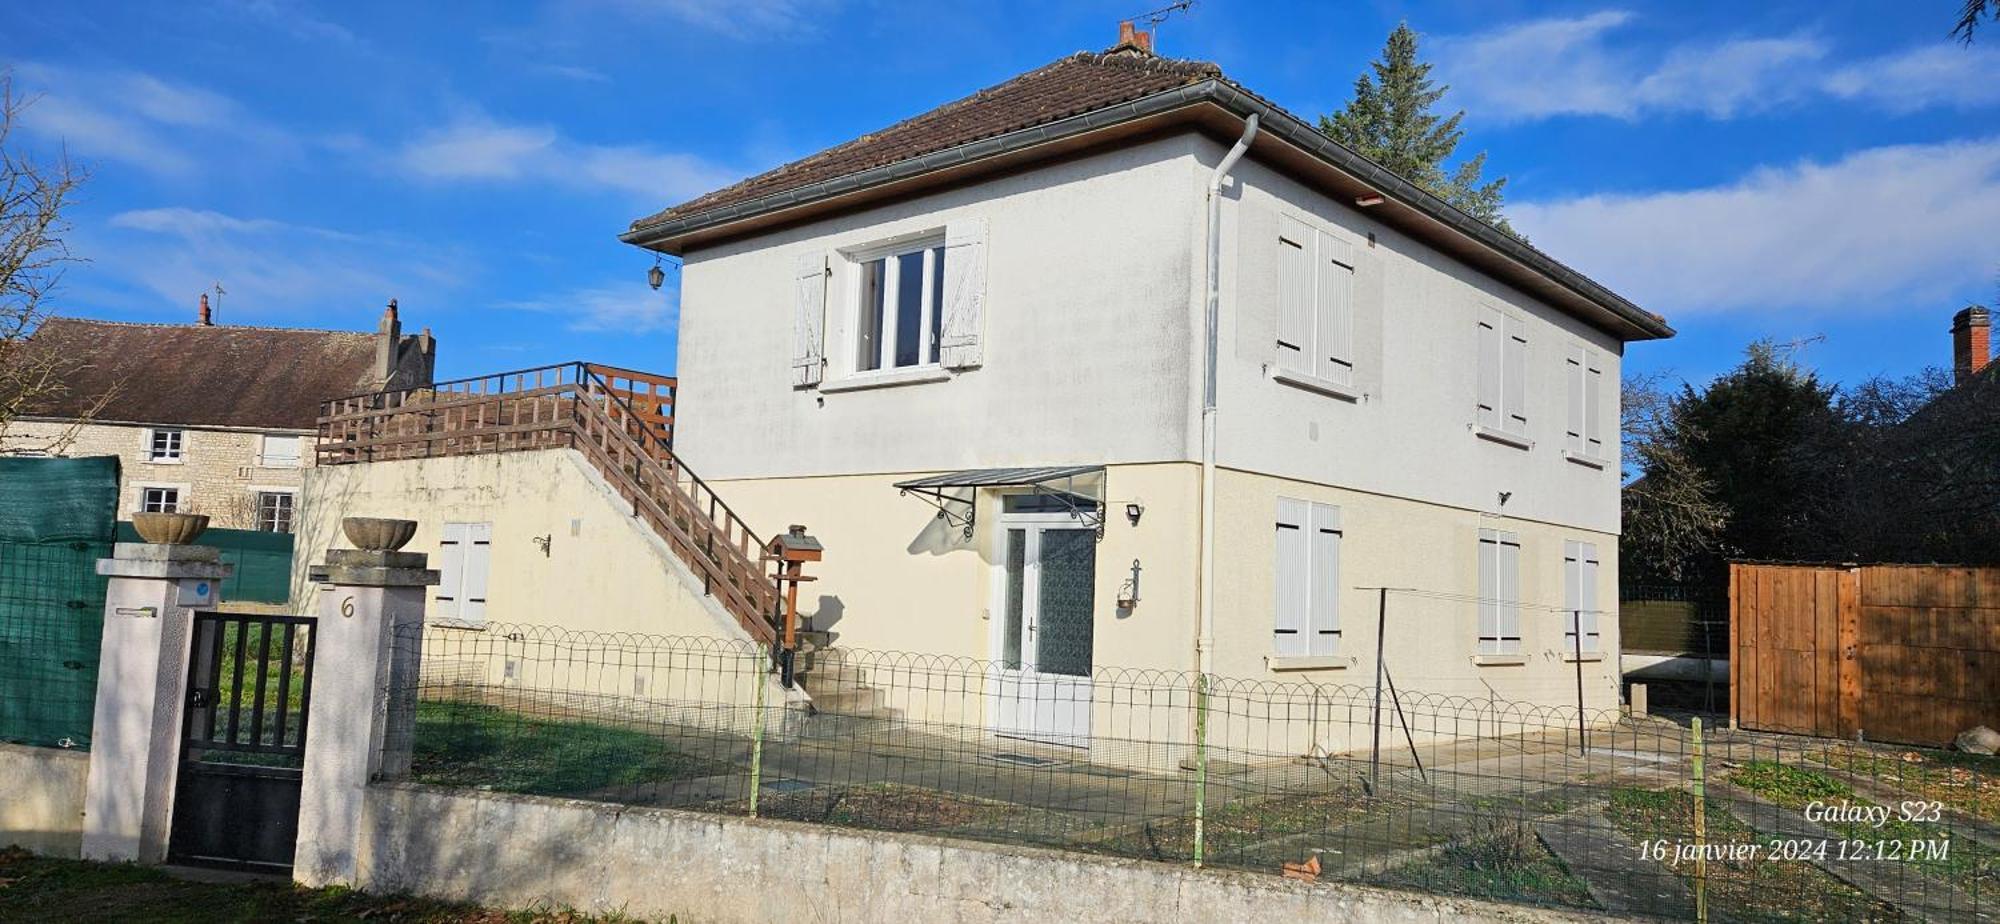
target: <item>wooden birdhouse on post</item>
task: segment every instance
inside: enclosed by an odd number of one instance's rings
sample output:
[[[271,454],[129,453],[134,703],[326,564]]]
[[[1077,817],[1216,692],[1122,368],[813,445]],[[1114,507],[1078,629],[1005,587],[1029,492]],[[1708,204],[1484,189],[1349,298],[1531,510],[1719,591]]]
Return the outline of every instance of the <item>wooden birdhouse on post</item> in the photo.
[[[793,684],[798,622],[797,598],[799,584],[816,579],[803,574],[804,563],[821,561],[824,548],[817,539],[807,534],[803,525],[794,524],[785,532],[771,539],[766,545],[763,559],[776,565],[772,577],[781,592],[782,609],[775,653],[783,685],[788,688]]]

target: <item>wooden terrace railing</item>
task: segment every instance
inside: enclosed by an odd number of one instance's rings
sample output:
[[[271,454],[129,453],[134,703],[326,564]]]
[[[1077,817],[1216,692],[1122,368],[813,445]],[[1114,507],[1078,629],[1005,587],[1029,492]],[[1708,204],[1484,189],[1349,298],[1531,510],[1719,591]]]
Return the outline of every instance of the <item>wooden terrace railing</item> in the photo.
[[[316,464],[334,465],[557,448],[578,449],[658,535],[702,578],[705,586],[756,640],[770,644],[776,637],[779,608],[777,585],[763,570],[763,541],[698,477],[682,465],[672,450],[674,378],[585,363],[570,363],[432,384],[424,387],[349,396],[323,402],[318,422]]]

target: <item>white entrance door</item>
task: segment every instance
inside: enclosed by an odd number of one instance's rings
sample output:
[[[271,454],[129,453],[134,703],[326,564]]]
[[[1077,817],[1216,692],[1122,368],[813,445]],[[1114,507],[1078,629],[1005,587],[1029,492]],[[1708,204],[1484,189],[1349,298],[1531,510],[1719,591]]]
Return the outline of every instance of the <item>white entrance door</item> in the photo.
[[[1084,528],[1068,513],[1008,514],[1001,519],[1001,546],[996,566],[997,600],[994,641],[998,665],[988,687],[992,705],[990,720],[996,734],[1076,747],[1088,747],[1092,707],[1093,623],[1095,529]]]

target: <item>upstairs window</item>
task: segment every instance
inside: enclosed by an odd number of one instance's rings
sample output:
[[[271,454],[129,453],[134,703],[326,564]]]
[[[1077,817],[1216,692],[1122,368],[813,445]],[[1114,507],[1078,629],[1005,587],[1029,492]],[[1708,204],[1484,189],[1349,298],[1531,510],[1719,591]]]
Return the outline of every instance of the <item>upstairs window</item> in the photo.
[[[1478,549],[1479,585],[1478,609],[1479,655],[1512,655],[1520,653],[1522,645],[1519,599],[1520,575],[1520,539],[1516,533],[1481,528]]]
[[[301,455],[300,449],[302,438],[295,435],[264,435],[261,439],[259,458],[259,465],[263,467],[280,468],[299,468]]]
[[[141,493],[141,511],[149,513],[170,513],[179,512],[180,500],[180,493],[177,488],[165,487],[144,487]]]
[[[1273,652],[1280,657],[1332,656],[1338,653],[1340,633],[1338,606],[1341,531],[1339,507],[1280,496],[1277,502],[1275,583],[1276,596]]]
[[[1278,241],[1278,327],[1276,335],[1276,367],[1282,376],[1304,378],[1346,387],[1353,386],[1355,361],[1353,327],[1356,258],[1352,246],[1327,232],[1316,230],[1289,216],[1281,216]]]
[[[942,334],[945,257],[943,240],[931,240],[857,258],[859,290],[856,301],[856,371],[864,372],[940,364]]]
[[[1567,400],[1566,450],[1573,458],[1601,462],[1608,459],[1604,415],[1605,389],[1609,387],[1602,368],[1602,361],[1582,343],[1570,346],[1565,364]]]
[[[1526,372],[1527,338],[1524,321],[1483,303],[1477,310],[1478,393],[1476,422],[1483,435],[1504,437],[1501,441],[1527,448]]]
[[[157,428],[149,430],[147,461],[171,463],[183,461],[184,434],[182,430]]]

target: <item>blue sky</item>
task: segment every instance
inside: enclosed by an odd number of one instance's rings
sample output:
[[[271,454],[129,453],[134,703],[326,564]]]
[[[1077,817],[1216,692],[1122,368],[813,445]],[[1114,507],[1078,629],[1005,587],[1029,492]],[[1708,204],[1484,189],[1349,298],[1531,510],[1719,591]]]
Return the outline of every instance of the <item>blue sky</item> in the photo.
[[[63,313],[128,320],[191,320],[196,295],[221,282],[220,319],[234,323],[370,328],[387,297],[399,297],[407,324],[437,331],[443,377],[581,358],[672,371],[675,289],[645,288],[650,256],[615,241],[630,219],[934,106],[1076,50],[1109,46],[1120,20],[1164,0],[919,4],[825,0],[603,0],[441,4],[241,2],[0,4],[0,63],[35,101],[21,138],[44,152],[59,143],[91,170],[70,242],[90,263],[71,269],[56,307]],[[2000,299],[2000,25],[1968,49],[1947,38],[1958,1],[1662,4],[1476,2],[1291,4],[1204,0],[1160,31],[1163,53],[1212,60],[1248,86],[1309,118],[1338,106],[1399,19],[1419,30],[1452,106],[1469,109],[1464,153],[1487,150],[1490,172],[1509,175],[1509,218],[1541,247],[1673,321],[1682,337],[1631,349],[1627,367],[1702,379],[1731,365],[1751,337],[1816,338],[1800,356],[1842,382],[1948,362],[1947,321],[1957,307]]]

